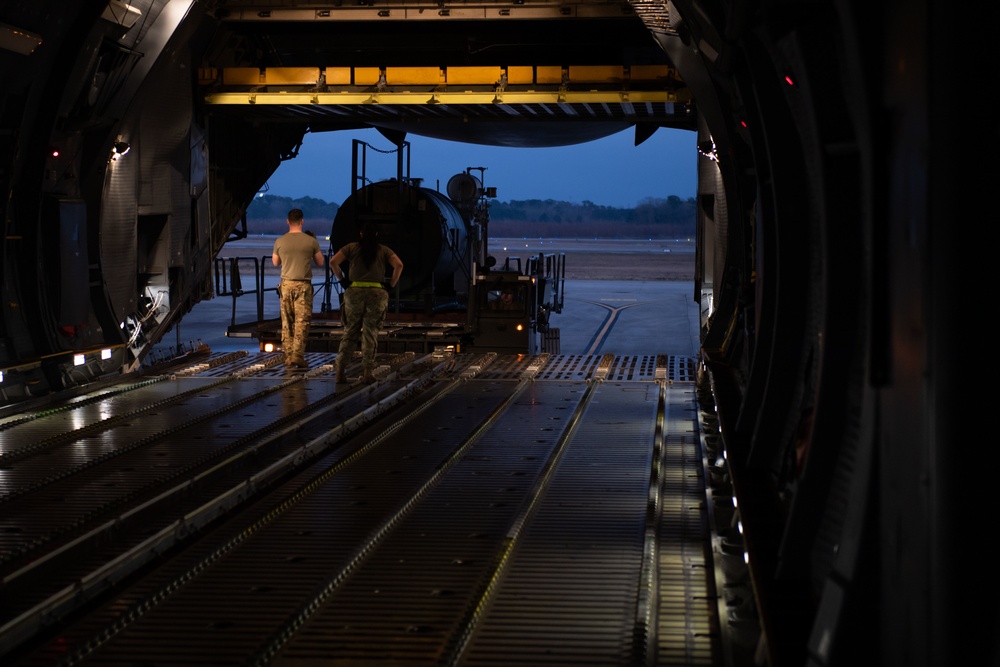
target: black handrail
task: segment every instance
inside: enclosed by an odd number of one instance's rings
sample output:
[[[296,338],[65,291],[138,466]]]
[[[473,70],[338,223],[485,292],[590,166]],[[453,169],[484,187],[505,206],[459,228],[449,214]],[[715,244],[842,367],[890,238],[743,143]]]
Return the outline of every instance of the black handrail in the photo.
[[[266,276],[269,270],[281,270],[272,265],[270,256],[259,257],[240,257],[216,258],[214,270],[215,284],[215,296],[232,296],[232,304],[231,326],[236,326],[236,299],[250,293],[256,297],[256,322],[264,321],[265,297],[267,293],[278,293],[278,287],[266,288]],[[254,281],[253,290],[243,288],[240,266],[240,261],[252,261],[254,268]],[[337,285],[337,291],[340,292],[339,283],[332,282],[332,273],[329,269],[329,262],[325,261],[326,267],[325,276],[322,281],[313,283],[314,288],[323,288],[328,295],[332,285]],[[328,310],[328,298],[322,305],[323,312]]]
[[[232,296],[232,306],[231,325],[236,325],[236,300],[247,293],[257,295],[257,310],[258,320],[263,319],[262,270],[263,260],[253,257],[230,257],[228,258],[216,258],[214,264],[215,296]],[[243,287],[240,269],[240,261],[253,261],[254,268],[255,284],[253,289],[248,291]]]

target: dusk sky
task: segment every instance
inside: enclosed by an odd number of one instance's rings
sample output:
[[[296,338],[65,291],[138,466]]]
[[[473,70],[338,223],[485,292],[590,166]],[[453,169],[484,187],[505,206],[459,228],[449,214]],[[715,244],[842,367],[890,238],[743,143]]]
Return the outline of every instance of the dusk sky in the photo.
[[[486,167],[482,185],[497,188],[497,201],[548,199],[578,203],[589,201],[598,205],[626,208],[634,206],[646,198],[666,198],[672,194],[685,199],[696,197],[697,171],[696,133],[690,131],[661,128],[639,146],[634,146],[634,130],[630,129],[586,144],[554,148],[509,148],[460,143],[407,135],[410,145],[410,177],[424,179],[423,186],[445,192],[448,179],[470,167]],[[296,198],[308,196],[342,205],[350,192],[352,139],[362,139],[380,151],[390,151],[394,146],[374,129],[307,134],[297,158],[284,163],[269,179],[266,194]],[[368,151],[368,179],[376,181],[395,176],[395,155]]]

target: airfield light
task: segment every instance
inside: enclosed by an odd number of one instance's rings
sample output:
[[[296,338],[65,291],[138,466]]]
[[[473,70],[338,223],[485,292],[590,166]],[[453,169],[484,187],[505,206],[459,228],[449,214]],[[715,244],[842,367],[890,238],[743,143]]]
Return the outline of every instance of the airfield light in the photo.
[[[519,322],[516,326],[516,330],[518,331],[522,331],[524,329],[524,325],[520,323]]]

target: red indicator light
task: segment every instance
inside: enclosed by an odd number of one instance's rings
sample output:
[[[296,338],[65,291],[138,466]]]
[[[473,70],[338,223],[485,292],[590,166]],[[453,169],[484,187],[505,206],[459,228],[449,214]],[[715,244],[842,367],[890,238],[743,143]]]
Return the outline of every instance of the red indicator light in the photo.
[[[745,120],[741,120],[740,123],[743,128],[747,128],[748,126],[748,125]]]
[[[56,158],[54,157],[59,157],[60,153],[58,149],[51,149],[50,152],[51,157]]]
[[[795,82],[790,75],[785,75],[784,79],[787,84],[791,86],[796,86]]]

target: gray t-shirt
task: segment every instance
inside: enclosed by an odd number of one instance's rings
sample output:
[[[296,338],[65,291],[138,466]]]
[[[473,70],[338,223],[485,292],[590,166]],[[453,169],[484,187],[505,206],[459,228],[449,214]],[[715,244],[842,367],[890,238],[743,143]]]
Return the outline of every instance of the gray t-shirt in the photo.
[[[290,280],[311,281],[314,255],[321,250],[318,241],[314,236],[301,232],[287,232],[275,241],[273,252],[280,258],[281,280]]]

